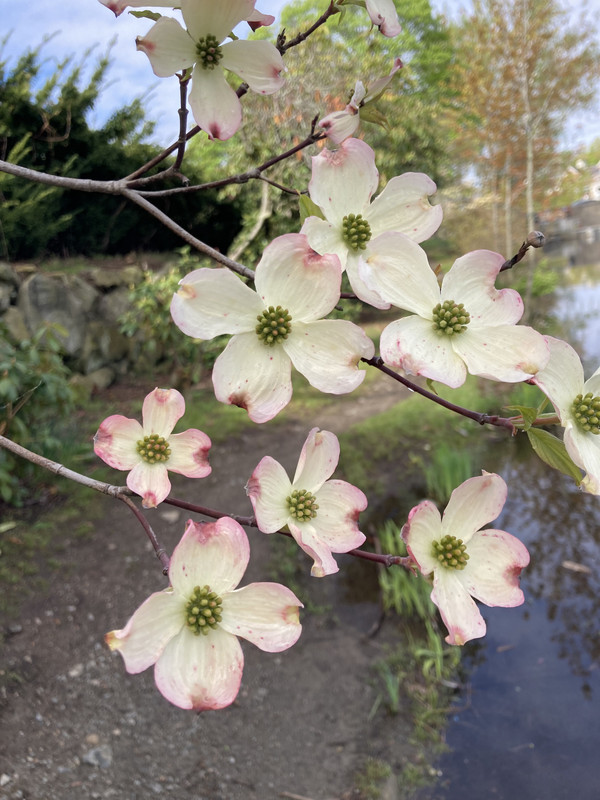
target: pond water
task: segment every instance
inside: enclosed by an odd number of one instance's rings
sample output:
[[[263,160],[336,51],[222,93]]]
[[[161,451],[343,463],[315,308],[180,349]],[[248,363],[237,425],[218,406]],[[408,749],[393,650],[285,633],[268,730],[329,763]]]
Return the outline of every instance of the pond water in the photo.
[[[541,463],[527,447],[515,440],[492,444],[484,468],[502,474],[509,486],[507,503],[495,526],[512,532],[524,541],[531,553],[531,563],[520,580],[527,600],[519,609],[481,609],[489,627],[487,636],[464,647],[465,687],[456,698],[447,729],[447,742],[451,750],[436,764],[443,773],[437,786],[419,796],[431,800],[561,800],[575,795],[582,800],[600,799],[600,498],[582,494],[570,480]],[[562,285],[543,310],[552,322],[554,335],[568,340],[579,351],[588,378],[600,362],[600,268],[566,267]]]

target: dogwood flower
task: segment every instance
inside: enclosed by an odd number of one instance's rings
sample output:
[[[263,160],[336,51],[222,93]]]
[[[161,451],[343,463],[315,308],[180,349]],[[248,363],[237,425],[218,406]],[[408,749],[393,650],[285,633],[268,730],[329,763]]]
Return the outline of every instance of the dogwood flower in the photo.
[[[376,80],[369,88],[368,93],[362,81],[356,81],[354,94],[344,110],[335,111],[321,119],[318,124],[322,127],[329,139],[335,144],[339,144],[349,137],[354,135],[359,126],[361,109],[370,103],[376,101],[386,89],[394,75],[403,65],[401,59],[395,58],[391,73]]]
[[[292,483],[281,464],[269,456],[264,457],[257,466],[247,484],[246,491],[252,503],[259,529],[265,533],[273,533],[287,526],[298,545],[315,560],[310,574],[320,577],[337,572],[339,568],[331,553],[347,552],[363,544],[365,537],[358,529],[358,516],[367,506],[367,500],[362,491],[345,481],[329,479],[338,464],[340,449],[338,439],[333,433],[313,428],[305,441]]]
[[[177,390],[157,388],[144,399],[142,413],[143,425],[136,420],[119,415],[110,416],[103,421],[94,437],[94,452],[113,468],[129,471],[126,485],[143,499],[142,505],[147,508],[155,507],[167,497],[171,489],[167,471],[172,471],[191,478],[203,478],[211,473],[207,455],[211,445],[209,437],[198,429],[190,429],[178,434],[171,433],[176,423],[185,413],[185,400]]]
[[[271,419],[290,401],[292,395],[291,364],[304,375],[312,386],[323,392],[343,394],[353,391],[364,379],[365,372],[357,368],[361,357],[372,357],[374,345],[359,327],[348,321],[321,319],[334,308],[340,297],[341,269],[337,256],[320,256],[311,249],[302,234],[287,234],[276,239],[266,247],[255,273],[256,293],[227,269],[199,269],[184,277],[172,301],[171,312],[175,324],[187,335],[202,339],[209,339],[222,334],[235,334],[215,363],[212,376],[216,396],[219,401],[244,407],[253,421],[261,423]]]
[[[392,304],[414,313],[387,325],[382,333],[380,343],[381,356],[387,364],[455,387],[462,385],[468,372],[485,378],[511,383],[527,380],[545,366],[549,357],[548,347],[542,336],[531,328],[516,325],[523,312],[523,303],[518,293],[510,289],[497,290],[493,283],[504,261],[502,255],[485,250],[474,251],[457,259],[443,280],[441,288],[424,252],[413,240],[396,233],[388,233],[379,237],[378,250],[361,265],[363,279]]]
[[[137,49],[146,53],[156,76],[166,77],[193,67],[189,99],[195,121],[211,138],[223,140],[230,138],[240,126],[242,114],[241,104],[235,91],[226,80],[223,69],[232,71],[246,82],[251,90],[261,94],[272,94],[285,83],[281,73],[284,67],[282,58],[275,46],[269,42],[239,40],[223,42],[240,21],[252,18],[255,0],[228,0],[222,3],[211,0],[179,0],[187,31],[174,18],[161,16],[145,37],[137,37]]]
[[[378,27],[381,33],[388,38],[392,38],[399,34],[402,29],[399,23],[398,17],[393,0],[366,0],[366,9],[373,24]]]
[[[433,575],[433,589],[430,597],[437,607],[448,630],[447,643],[457,645],[485,635],[486,625],[472,597],[489,606],[513,607],[523,604],[524,598],[518,583],[520,572],[529,562],[529,553],[520,540],[503,530],[480,529],[498,516],[506,500],[507,486],[499,475],[484,472],[482,476],[469,479],[454,490],[442,517],[433,502],[424,501],[412,509],[402,532],[409,554],[425,576]]]
[[[584,490],[595,495],[600,495],[600,367],[585,383],[582,364],[575,350],[566,342],[548,336],[545,337],[550,349],[550,358],[547,365],[537,373],[533,380],[547,396],[552,403],[564,428],[564,444],[572,460],[587,473],[581,484]]]
[[[321,210],[325,219],[312,216],[305,220],[302,229],[313,249],[322,254],[336,254],[347,273],[353,290],[358,297],[377,308],[389,308],[389,303],[363,281],[359,271],[360,263],[378,251],[379,236],[388,231],[398,231],[419,242],[429,238],[438,228],[442,219],[441,205],[431,206],[427,197],[436,191],[436,184],[423,173],[408,173],[392,178],[377,198],[371,204],[371,198],[377,187],[379,178],[373,150],[363,141],[352,138],[344,141],[337,151],[324,150],[312,160],[312,175],[309,185],[309,197]]]
[[[117,17],[125,11],[128,7],[135,8],[146,8],[150,7],[155,8],[176,8],[180,7],[178,0],[99,0],[99,2],[109,8]],[[265,15],[255,9],[246,20],[252,29],[254,30],[262,26],[269,26],[275,21],[275,17],[271,15]]]
[[[151,595],[135,612],[123,630],[110,631],[105,638],[109,647],[122,655],[128,674],[138,674],[154,664],[154,675],[157,688],[169,702],[181,708],[198,711],[224,708],[232,703],[239,691],[243,669],[243,653],[237,637],[242,637],[266,652],[280,652],[292,646],[300,636],[299,608],[303,605],[288,588],[276,583],[255,583],[236,589],[247,567],[250,553],[247,535],[238,523],[226,516],[213,523],[197,523],[189,521],[183,537],[173,552],[169,569],[170,588]]]

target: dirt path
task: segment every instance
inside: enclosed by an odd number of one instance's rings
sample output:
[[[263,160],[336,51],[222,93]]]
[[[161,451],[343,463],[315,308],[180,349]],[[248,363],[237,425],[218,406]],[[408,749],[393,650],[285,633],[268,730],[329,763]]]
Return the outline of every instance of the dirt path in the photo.
[[[86,800],[93,797],[139,800],[162,796],[186,800],[268,800],[282,797],[321,800],[357,797],[355,774],[363,768],[365,756],[383,756],[398,768],[406,758],[409,726],[404,716],[367,718],[378,695],[372,667],[394,632],[384,630],[374,639],[366,635],[380,613],[374,598],[375,571],[343,556],[341,575],[322,580],[302,579],[300,598],[327,609],[318,613],[303,613],[303,633],[297,645],[283,654],[265,654],[244,643],[246,664],[240,696],[230,709],[198,715],[171,707],[154,688],[152,669],[138,676],[126,675],[120,656],[111,654],[103,642],[104,632],[122,626],[147,595],[163,587],[159,566],[128,510],[108,498],[99,497],[93,535],[83,540],[74,537],[71,528],[63,530],[60,568],[45,591],[25,596],[18,616],[2,626],[7,633],[1,655],[0,800]],[[283,427],[257,426],[213,450],[213,474],[205,481],[174,483],[174,494],[237,513],[252,512],[242,487],[261,457],[269,453],[292,471],[310,425],[293,419]],[[325,409],[315,423],[336,432],[396,402],[401,394],[396,387],[361,397],[357,403],[341,402]],[[269,579],[267,564],[283,557],[283,537],[265,535],[250,530],[252,561],[244,582]],[[150,518],[170,551],[183,533],[186,514],[165,506]],[[301,554],[301,564],[307,576],[311,562]]]

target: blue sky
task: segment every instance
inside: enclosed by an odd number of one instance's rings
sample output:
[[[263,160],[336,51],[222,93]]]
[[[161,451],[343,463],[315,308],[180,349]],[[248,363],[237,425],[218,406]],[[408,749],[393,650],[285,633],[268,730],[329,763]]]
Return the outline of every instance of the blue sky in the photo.
[[[177,79],[158,79],[152,74],[147,57],[135,49],[135,37],[146,32],[152,24],[150,20],[136,19],[124,12],[117,20],[110,11],[95,0],[0,0],[1,38],[8,32],[12,32],[3,52],[10,59],[19,55],[27,45],[36,46],[46,35],[55,34],[42,50],[50,66],[70,53],[81,57],[87,48],[97,43],[96,53],[104,52],[111,40],[116,38],[113,54],[113,61],[108,78],[110,85],[103,93],[91,118],[92,124],[101,122],[112,112],[139,95],[146,95],[147,117],[157,120],[157,131],[161,144],[168,144],[176,138],[178,127],[177,107],[178,103]],[[566,146],[573,147],[588,143],[600,135],[600,108],[597,102],[595,108],[577,116],[569,125],[565,137]],[[433,0],[434,7],[450,16],[467,3],[458,0]],[[277,15],[287,0],[259,0],[257,4],[260,11]],[[164,13],[172,13],[165,9],[159,9]]]

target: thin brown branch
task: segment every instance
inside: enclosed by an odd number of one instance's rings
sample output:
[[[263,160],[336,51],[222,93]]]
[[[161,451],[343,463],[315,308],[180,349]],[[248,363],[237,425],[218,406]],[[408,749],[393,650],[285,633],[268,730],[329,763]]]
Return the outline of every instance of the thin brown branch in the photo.
[[[374,367],[405,386],[414,392],[419,394],[449,410],[475,421],[481,425],[487,424],[508,429],[512,435],[516,435],[516,430],[512,420],[508,418],[504,418],[497,415],[491,415],[473,411],[452,403],[414,383],[385,365],[381,357],[376,356],[370,359],[361,358],[363,362]]]
[[[283,56],[287,50],[298,45],[303,42],[332,16],[341,12],[335,1],[336,0],[332,0],[326,10],[307,31],[300,33],[287,43],[285,40],[285,29],[280,33],[277,40],[277,48]]]
[[[146,518],[129,497],[122,494],[117,498],[126,504],[134,514],[144,529],[155,551],[155,552],[163,567],[163,574],[167,576],[169,567],[170,560],[166,550],[160,544],[151,526]]]
[[[177,154],[176,159],[172,167],[173,171],[179,171],[184,158],[186,142],[186,132],[188,112],[187,107],[187,89],[189,82],[189,78],[186,80],[180,80],[180,106],[178,111],[180,123],[180,128],[178,142]]]
[[[530,247],[537,248],[543,247],[545,242],[544,234],[538,231],[532,231],[521,245],[518,252],[510,259],[505,261],[500,268],[500,272],[510,269],[513,267],[523,259]]]

